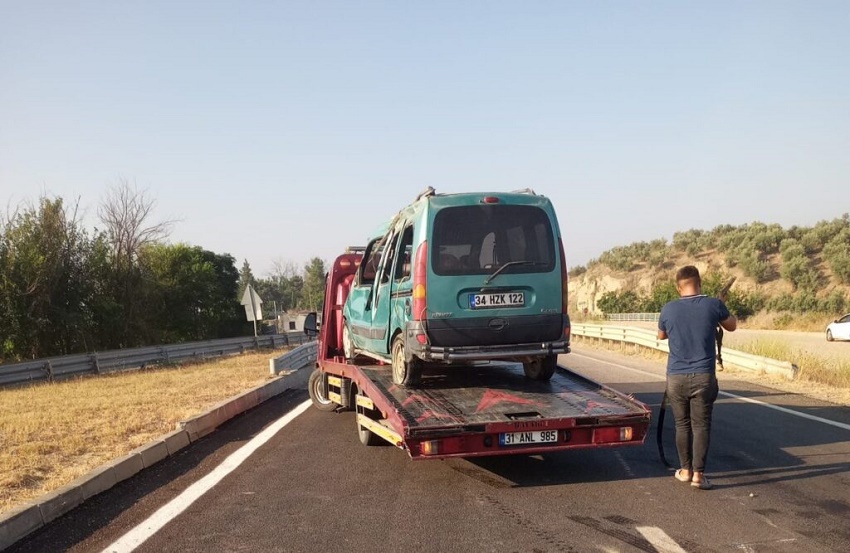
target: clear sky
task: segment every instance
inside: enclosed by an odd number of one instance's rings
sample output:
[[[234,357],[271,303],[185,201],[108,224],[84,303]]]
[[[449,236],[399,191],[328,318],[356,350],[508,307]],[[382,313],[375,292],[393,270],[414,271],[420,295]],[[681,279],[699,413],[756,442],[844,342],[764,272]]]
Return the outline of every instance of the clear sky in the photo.
[[[0,209],[48,195],[80,202],[94,228],[97,208],[109,188],[125,178],[156,201],[155,217],[178,220],[169,238],[249,261],[256,276],[266,276],[275,261],[304,263],[315,255],[329,261],[348,245],[364,244],[366,235],[429,185],[441,192],[504,191],[529,187],[553,199],[561,225],[570,266],[584,264],[614,246],[661,238],[683,230],[753,222],[808,226],[850,211],[850,11],[849,1],[644,2],[640,1],[252,1],[0,1]]]

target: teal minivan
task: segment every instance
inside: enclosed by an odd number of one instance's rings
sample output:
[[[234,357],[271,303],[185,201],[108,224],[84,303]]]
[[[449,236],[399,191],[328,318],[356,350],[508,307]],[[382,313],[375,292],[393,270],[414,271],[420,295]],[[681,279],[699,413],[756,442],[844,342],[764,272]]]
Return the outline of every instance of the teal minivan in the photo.
[[[567,312],[568,279],[563,244],[552,202],[533,191],[439,194],[429,187],[368,241],[343,309],[344,324],[342,340],[346,359],[361,355],[391,363],[394,383],[412,388],[420,383],[423,368],[436,363],[451,364],[500,359],[521,362],[528,378],[548,381],[556,370],[558,354],[569,352],[570,324]]]

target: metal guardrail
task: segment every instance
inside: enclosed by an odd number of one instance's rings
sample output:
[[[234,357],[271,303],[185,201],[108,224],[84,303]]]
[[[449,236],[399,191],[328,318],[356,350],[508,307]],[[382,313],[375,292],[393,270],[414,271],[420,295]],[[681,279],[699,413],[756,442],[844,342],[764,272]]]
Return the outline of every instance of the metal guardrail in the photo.
[[[669,348],[666,340],[658,340],[656,331],[624,326],[606,325],[572,324],[571,329],[571,335],[605,340],[625,342],[664,352],[669,353]],[[788,361],[782,361],[725,348],[722,352],[724,363],[732,365],[741,369],[780,375],[788,379],[794,379],[799,369]]]
[[[275,376],[287,369],[299,369],[307,366],[312,363],[315,363],[317,354],[317,342],[313,341],[297,347],[293,350],[288,352],[283,355],[269,360],[269,364],[270,374]]]
[[[657,322],[661,313],[612,313],[606,315],[606,319],[613,321],[640,321]]]
[[[84,375],[101,374],[143,368],[152,365],[173,363],[193,359],[202,359],[235,354],[262,348],[277,348],[306,343],[314,339],[301,333],[266,335],[184,343],[170,345],[118,350],[45,358],[19,363],[0,365],[0,387],[34,382],[60,380]]]

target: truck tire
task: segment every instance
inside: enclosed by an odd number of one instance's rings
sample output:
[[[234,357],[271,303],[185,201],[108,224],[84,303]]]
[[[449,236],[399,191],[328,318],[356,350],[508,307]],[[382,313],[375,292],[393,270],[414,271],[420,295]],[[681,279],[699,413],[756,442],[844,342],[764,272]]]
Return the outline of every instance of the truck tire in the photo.
[[[321,411],[329,412],[335,410],[337,405],[326,397],[324,381],[322,372],[316,368],[310,376],[308,382],[308,392],[314,407]]]
[[[557,366],[557,355],[549,355],[542,357],[537,357],[530,361],[523,362],[524,371],[526,376],[532,380],[545,381],[550,380],[554,373]]]
[[[394,383],[406,387],[415,387],[419,385],[421,381],[421,365],[413,358],[409,363],[406,359],[406,355],[403,335],[399,334],[394,340],[392,346],[392,378]]]
[[[351,337],[349,327],[347,321],[343,321],[342,337],[342,341],[343,353],[346,360],[353,359],[354,355],[353,346],[351,341]]]
[[[366,446],[377,446],[385,442],[378,436],[360,424],[357,419],[357,415],[362,414],[370,418],[374,419],[374,413],[358,406],[356,408],[355,421],[360,442]],[[360,396],[364,394],[358,391],[356,395]]]

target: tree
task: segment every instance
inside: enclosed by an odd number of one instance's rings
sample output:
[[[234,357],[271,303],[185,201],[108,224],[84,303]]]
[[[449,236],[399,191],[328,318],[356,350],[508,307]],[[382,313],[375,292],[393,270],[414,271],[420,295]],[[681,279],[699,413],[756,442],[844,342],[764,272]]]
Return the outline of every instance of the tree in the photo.
[[[233,330],[240,314],[239,304],[233,299],[237,286],[238,275],[232,257],[228,255],[221,256],[209,251],[183,244],[170,245],[154,244],[143,248],[140,259],[146,278],[156,286],[155,301],[148,307],[155,319],[155,326],[160,334],[154,339],[154,343],[172,343],[184,341],[218,338],[228,329]]]
[[[324,300],[325,279],[326,271],[324,261],[317,257],[313,257],[306,266],[302,294],[302,301],[301,305],[305,308],[312,311],[321,311]]]
[[[254,285],[255,281],[249,262],[245,258],[241,269],[239,272],[237,295],[237,300],[241,301],[244,294],[249,284]]]
[[[144,280],[137,263],[138,256],[143,248],[161,242],[168,236],[172,221],[151,222],[155,202],[122,178],[118,184],[110,188],[98,209],[98,215],[105,228],[104,232],[110,249],[110,257],[112,265],[111,284],[104,292],[113,298],[116,308],[114,319],[117,326],[109,329],[111,340],[117,347],[130,347],[147,343],[158,331],[143,323],[147,317],[145,310],[146,304],[150,299],[151,289]]]
[[[2,225],[2,239],[0,247],[0,267],[2,274],[0,281],[0,329],[2,356],[12,358],[27,358],[66,354],[84,348],[92,335],[94,323],[92,308],[95,286],[90,270],[89,255],[93,243],[81,228],[77,216],[77,207],[67,211],[62,199],[41,197],[37,205],[13,213]]]
[[[139,252],[144,246],[164,240],[169,234],[174,221],[151,222],[151,218],[155,204],[145,193],[130,185],[125,179],[121,179],[118,184],[109,189],[105,198],[98,209],[98,215],[105,228],[108,240],[112,247],[113,260],[119,266],[127,267],[132,266]]]

